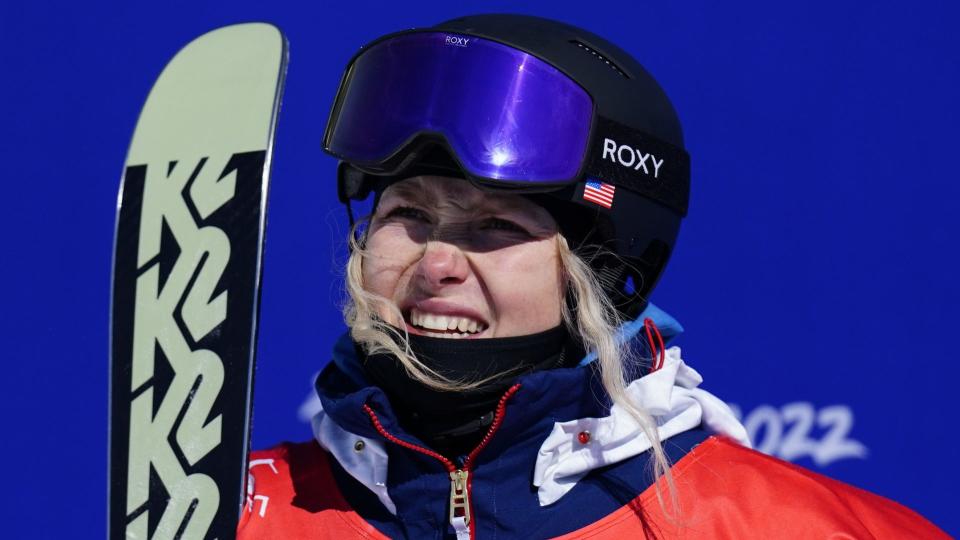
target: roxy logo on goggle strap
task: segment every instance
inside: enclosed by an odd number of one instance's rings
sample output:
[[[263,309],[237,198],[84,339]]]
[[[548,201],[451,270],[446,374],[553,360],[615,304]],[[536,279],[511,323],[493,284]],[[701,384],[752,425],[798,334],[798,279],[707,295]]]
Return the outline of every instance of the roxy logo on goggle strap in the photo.
[[[615,141],[609,138],[604,138],[603,145],[602,159],[608,159],[625,167],[635,170],[642,170],[644,174],[651,175],[651,168],[653,178],[658,178],[659,171],[664,162],[664,159],[658,159],[651,153],[645,153],[638,149],[626,144],[620,145]]]
[[[445,39],[446,44],[451,45],[462,47],[466,47],[472,38],[467,38],[459,36],[455,36],[447,35]]]

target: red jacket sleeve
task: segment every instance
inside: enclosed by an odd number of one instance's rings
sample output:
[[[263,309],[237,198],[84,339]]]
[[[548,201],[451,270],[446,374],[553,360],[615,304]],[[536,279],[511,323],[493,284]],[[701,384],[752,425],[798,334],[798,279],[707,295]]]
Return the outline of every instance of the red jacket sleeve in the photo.
[[[679,519],[668,516],[660,504],[655,487],[649,488],[630,504],[592,525],[563,537],[601,539],[612,538],[765,538],[936,539],[950,537],[918,514],[895,502],[780,460],[743,447],[732,441],[713,437],[702,443],[672,467],[681,509]],[[665,503],[669,508],[669,498],[665,483],[661,480],[660,485]]]
[[[386,538],[354,512],[340,494],[329,467],[329,456],[314,441],[300,444],[283,444],[269,450],[251,453],[247,495],[237,532],[237,539],[286,540],[302,538],[339,540],[355,538],[378,539]]]

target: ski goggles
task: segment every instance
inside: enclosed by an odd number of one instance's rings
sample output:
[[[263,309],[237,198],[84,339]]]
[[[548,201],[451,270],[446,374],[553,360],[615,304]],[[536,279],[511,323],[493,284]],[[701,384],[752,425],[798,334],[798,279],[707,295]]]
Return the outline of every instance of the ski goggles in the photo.
[[[468,179],[488,186],[520,188],[536,191],[587,180],[598,180],[628,186],[659,200],[685,214],[689,168],[685,151],[597,115],[592,97],[581,85],[546,61],[504,44],[474,36],[415,30],[379,40],[353,57],[341,83],[324,136],[324,150],[369,175],[392,175],[408,166],[417,148],[437,143],[447,148]],[[684,189],[663,189],[653,185],[667,176],[676,176]],[[672,167],[663,167],[668,155],[673,162]]]

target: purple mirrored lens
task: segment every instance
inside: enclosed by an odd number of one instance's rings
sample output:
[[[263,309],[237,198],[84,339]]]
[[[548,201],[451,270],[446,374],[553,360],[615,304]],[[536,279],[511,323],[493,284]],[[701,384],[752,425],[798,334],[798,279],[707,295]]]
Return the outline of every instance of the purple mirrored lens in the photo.
[[[327,142],[327,149],[345,160],[366,163],[385,161],[416,134],[430,132],[443,135],[468,172],[480,177],[516,182],[556,182],[573,180],[584,158],[592,116],[592,101],[586,91],[558,70],[538,58],[508,46],[475,37],[441,33],[409,33],[375,44],[355,61]]]

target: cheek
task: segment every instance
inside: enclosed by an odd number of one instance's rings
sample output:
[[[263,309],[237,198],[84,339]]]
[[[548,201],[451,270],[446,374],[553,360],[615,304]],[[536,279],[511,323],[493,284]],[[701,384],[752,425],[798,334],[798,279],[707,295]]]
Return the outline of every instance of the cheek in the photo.
[[[411,240],[402,227],[388,225],[371,232],[368,236],[365,248],[366,254],[363,259],[362,270],[364,289],[368,291],[395,300],[395,295],[407,269],[421,257],[423,246]]]
[[[502,250],[488,260],[483,269],[483,278],[489,292],[497,320],[497,337],[532,334],[552,328],[561,323],[562,291],[562,282],[555,245],[551,239],[534,244]]]

